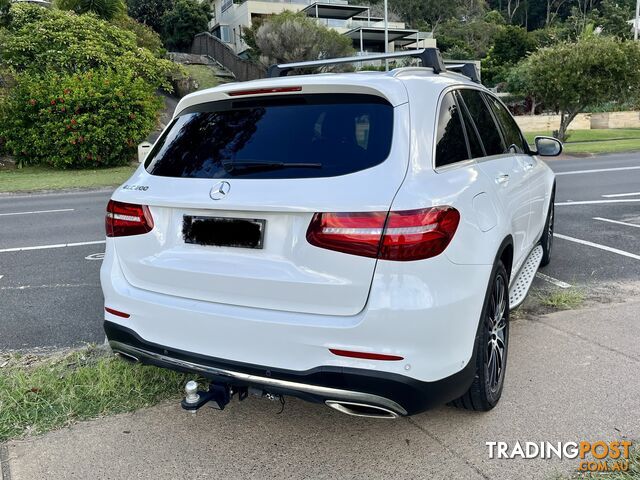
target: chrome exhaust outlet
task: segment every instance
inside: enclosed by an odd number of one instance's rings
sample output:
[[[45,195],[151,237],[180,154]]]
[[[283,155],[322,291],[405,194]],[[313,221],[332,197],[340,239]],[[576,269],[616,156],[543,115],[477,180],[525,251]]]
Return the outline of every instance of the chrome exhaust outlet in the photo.
[[[367,404],[343,401],[326,400],[325,404],[330,407],[342,413],[353,416],[372,418],[377,418],[394,419],[400,417],[399,414],[386,408]]]
[[[140,361],[136,356],[121,351],[118,351],[114,352],[116,357],[122,358],[122,359],[130,362],[137,363]]]

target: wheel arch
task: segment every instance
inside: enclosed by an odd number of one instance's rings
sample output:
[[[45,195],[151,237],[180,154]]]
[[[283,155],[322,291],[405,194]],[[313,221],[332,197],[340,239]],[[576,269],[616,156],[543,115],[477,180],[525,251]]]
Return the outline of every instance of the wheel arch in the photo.
[[[498,261],[500,259],[505,266],[510,279],[512,273],[514,253],[514,244],[513,239],[511,235],[507,235],[503,240],[500,245],[497,251],[494,261],[494,266]]]

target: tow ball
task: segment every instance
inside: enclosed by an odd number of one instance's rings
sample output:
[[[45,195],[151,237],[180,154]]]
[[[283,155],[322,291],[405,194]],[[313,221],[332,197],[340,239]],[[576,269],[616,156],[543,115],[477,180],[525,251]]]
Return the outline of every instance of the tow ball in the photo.
[[[198,390],[198,383],[192,380],[185,385],[185,396],[181,403],[182,408],[193,413],[209,402],[211,406],[220,410],[224,410],[225,406],[229,403],[234,393],[233,389],[229,384],[211,383],[207,391]],[[240,399],[247,395],[239,392]]]
[[[229,384],[211,382],[207,391],[198,390],[198,382],[191,380],[186,383],[185,388],[185,396],[181,403],[182,408],[195,414],[200,408],[207,404],[216,409],[224,410],[225,406],[230,402],[232,397],[237,393],[239,401],[245,400],[249,394],[274,401],[283,399],[280,395],[267,392],[263,390],[244,386],[233,386]]]

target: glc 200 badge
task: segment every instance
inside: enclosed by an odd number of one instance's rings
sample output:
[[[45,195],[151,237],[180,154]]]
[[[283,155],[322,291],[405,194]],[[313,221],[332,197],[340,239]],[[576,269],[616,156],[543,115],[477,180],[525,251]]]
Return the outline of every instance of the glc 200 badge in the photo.
[[[226,181],[221,181],[214,185],[210,191],[210,195],[211,199],[216,200],[220,200],[224,198],[229,192],[231,187],[230,183]]]

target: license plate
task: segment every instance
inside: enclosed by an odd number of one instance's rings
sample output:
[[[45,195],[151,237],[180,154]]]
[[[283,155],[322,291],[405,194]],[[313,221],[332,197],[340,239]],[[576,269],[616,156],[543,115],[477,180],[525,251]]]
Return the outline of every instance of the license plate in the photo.
[[[220,217],[190,216],[184,215],[183,220],[183,236],[185,243],[212,246],[218,246],[259,249],[263,249],[263,240],[266,221],[261,219],[251,219]]]

